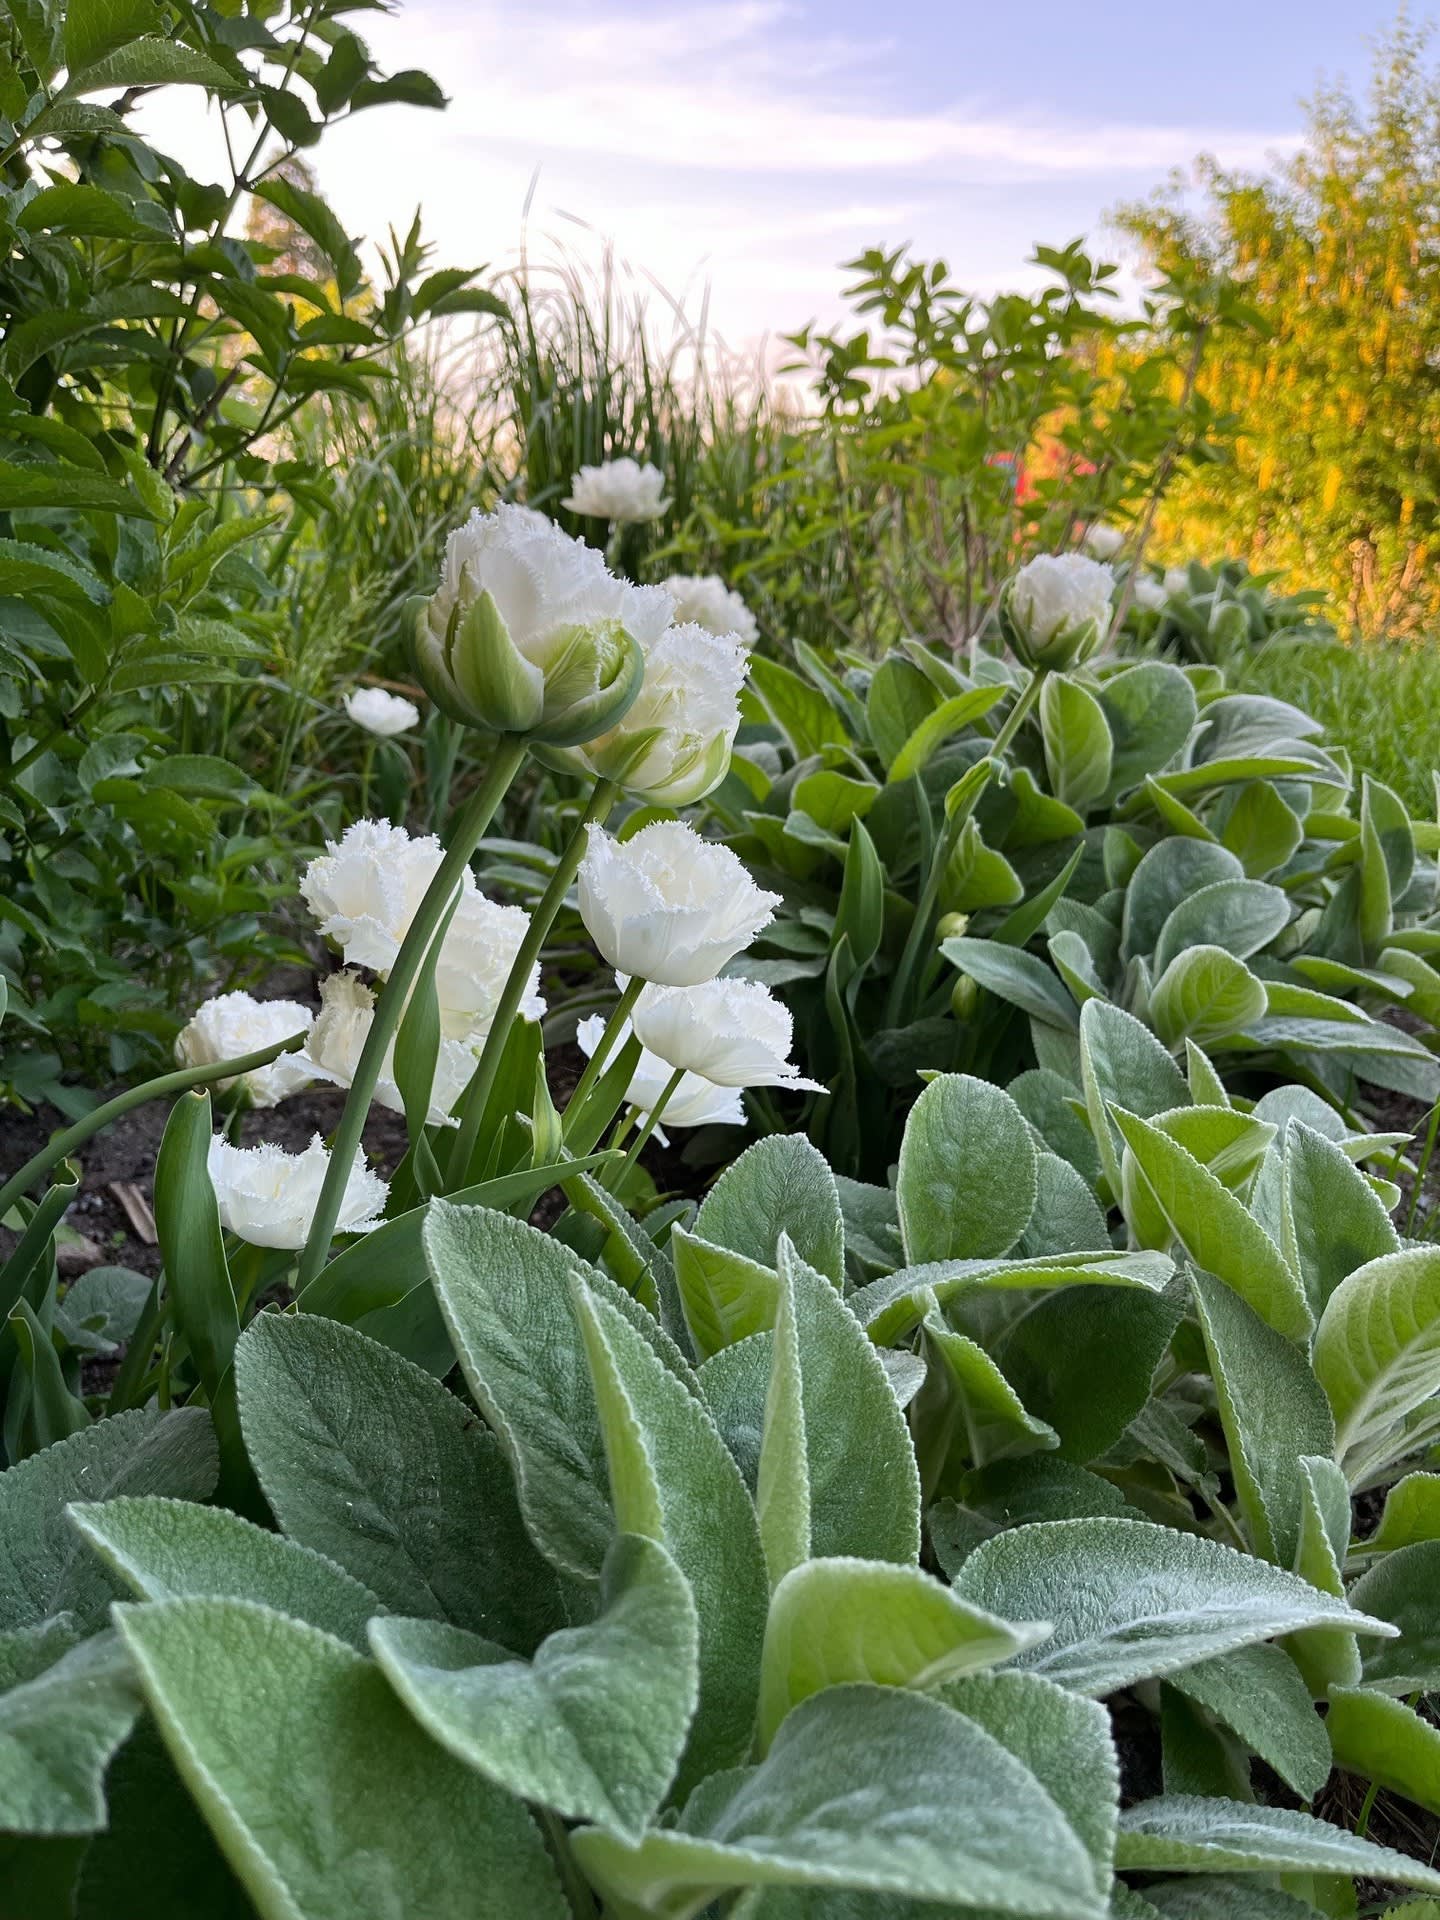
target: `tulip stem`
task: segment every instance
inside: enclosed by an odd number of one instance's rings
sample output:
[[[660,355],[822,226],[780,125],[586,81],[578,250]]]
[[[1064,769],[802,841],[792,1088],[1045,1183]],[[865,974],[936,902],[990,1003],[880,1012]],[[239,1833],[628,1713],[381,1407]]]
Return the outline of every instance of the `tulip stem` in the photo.
[[[325,1179],[298,1269],[297,1292],[316,1277],[326,1258],[383,1063],[418,976],[429,955],[431,968],[439,955],[430,953],[434,937],[464,879],[472,856],[526,756],[526,741],[508,735],[498,738],[484,778],[454,820],[446,853],[419,906],[380,994],[332,1143]]]
[[[236,1059],[178,1069],[133,1087],[90,1112],[43,1147],[0,1188],[0,1218],[27,1192],[33,1183],[91,1137],[142,1104],[225,1078],[235,1078],[268,1064],[284,1053],[297,1050],[305,1044],[307,1035],[302,1032]]]
[[[467,1185],[467,1175],[507,1039],[524,995],[526,986],[584,856],[588,843],[588,828],[593,824],[602,824],[614,806],[620,790],[614,782],[599,780],[572,834],[559,855],[545,892],[530,914],[528,930],[518,951],[497,1004],[475,1071],[465,1091],[460,1109],[460,1124],[447,1164],[449,1189]]]
[[[930,941],[934,913],[948,863],[988,781],[988,776],[946,822],[938,841],[892,985],[887,1005],[887,1024],[892,1027],[899,1024],[921,954]],[[996,768],[1037,700],[1047,669],[1034,670],[990,745],[988,757]]]
[[[585,1101],[598,1080],[646,983],[639,976],[632,976],[628,981],[572,1094],[566,1105],[562,1119],[562,1132],[569,1133],[579,1116]]]
[[[606,1180],[607,1189],[613,1194],[618,1194],[625,1180],[638,1162],[641,1154],[654,1132],[663,1110],[678,1088],[685,1074],[685,1069],[677,1068],[673,1072],[646,1117],[623,1161]]]

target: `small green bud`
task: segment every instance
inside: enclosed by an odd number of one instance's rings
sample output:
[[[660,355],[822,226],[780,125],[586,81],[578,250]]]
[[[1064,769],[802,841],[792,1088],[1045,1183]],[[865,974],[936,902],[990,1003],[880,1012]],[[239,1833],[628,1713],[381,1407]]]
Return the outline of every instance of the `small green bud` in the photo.
[[[962,974],[957,979],[951,991],[950,1002],[953,1013],[960,1020],[967,1020],[974,1011],[978,998],[978,989],[974,979]]]
[[[937,935],[940,940],[966,935],[969,923],[969,915],[959,912],[950,912],[942,916],[937,927]]]

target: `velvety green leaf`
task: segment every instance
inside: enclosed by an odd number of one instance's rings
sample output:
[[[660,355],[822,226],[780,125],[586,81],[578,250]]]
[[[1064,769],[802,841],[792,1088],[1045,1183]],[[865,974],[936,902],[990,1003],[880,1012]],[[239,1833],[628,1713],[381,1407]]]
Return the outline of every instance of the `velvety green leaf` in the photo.
[[[1188,1796],[1167,1796],[1142,1802],[1122,1813],[1116,1860],[1122,1869],[1152,1871],[1307,1872],[1364,1876],[1440,1893],[1440,1872],[1409,1856],[1364,1840],[1347,1831],[1295,1810]]]
[[[1146,1118],[1189,1104],[1188,1087],[1172,1057],[1144,1024],[1121,1009],[1101,1001],[1091,1001],[1082,1009],[1080,1025],[1081,1072],[1085,1103],[1091,1129],[1112,1195],[1118,1198],[1121,1191],[1121,1142],[1111,1110],[1114,1105]]]
[[[1372,1644],[1364,1652],[1364,1679],[1367,1684],[1395,1694],[1440,1690],[1440,1614],[1434,1602],[1440,1580],[1440,1541],[1429,1541],[1402,1548],[1386,1555],[1350,1588],[1351,1603],[1396,1626],[1401,1637]]]
[[[608,1896],[677,1913],[697,1914],[721,1888],[766,1885],[850,1888],[923,1897],[965,1910],[997,1908],[1042,1920],[1103,1920],[1107,1903],[1095,1893],[1094,1866],[1080,1839],[1033,1775],[975,1722],[930,1698],[901,1689],[852,1685],[827,1690],[802,1704],[787,1719],[761,1767],[728,1773],[694,1798],[678,1829],[652,1831],[638,1849],[594,1828],[575,1835],[572,1845],[582,1867]],[[856,1805],[857,1757],[863,1754],[866,1784],[862,1809]]]
[[[539,1835],[522,1806],[446,1753],[415,1724],[375,1665],[316,1629],[238,1600],[182,1599],[122,1609],[118,1623],[161,1735],[232,1868],[267,1920],[354,1920],[354,1915],[423,1913],[434,1920],[512,1920],[520,1912],[540,1920],[563,1920],[569,1909]]]
[[[897,1188],[900,1223],[907,1259],[913,1263],[995,1256],[1006,1253],[1023,1233],[1036,1198],[1035,1146],[1023,1117],[1005,1092],[969,1075],[939,1075],[926,1086],[909,1115],[900,1152]]]
[[[1100,1154],[1084,1112],[1077,1112],[1073,1104],[1080,1090],[1054,1072],[1036,1068],[1020,1075],[1006,1089],[1049,1149],[1073,1167],[1093,1190],[1101,1177]]]
[[[1305,1800],[1313,1800],[1328,1778],[1333,1763],[1326,1722],[1317,1714],[1310,1692],[1294,1662],[1281,1648],[1260,1642],[1171,1674],[1169,1684],[1216,1716]]]
[[[272,1510],[290,1538],[343,1568],[395,1612],[450,1620],[524,1654],[554,1627],[565,1625],[574,1596],[534,1550],[521,1520],[509,1467],[494,1436],[486,1432],[465,1404],[413,1364],[337,1322],[310,1315],[261,1315],[236,1349],[241,1415],[247,1447]]]
[[[787,1234],[800,1257],[839,1286],[843,1279],[844,1236],[838,1192],[828,1164],[803,1135],[769,1135],[749,1148],[727,1167],[701,1204],[696,1222],[696,1234],[715,1245],[730,1249],[763,1266],[775,1268],[780,1234]]]
[[[1103,707],[1091,692],[1079,682],[1064,674],[1050,673],[1043,682],[1039,706],[1046,767],[1052,792],[1062,803],[1083,812],[1106,792],[1112,780],[1113,743]]]
[[[1414,1247],[1367,1262],[1339,1283],[1325,1307],[1315,1336],[1313,1366],[1334,1411],[1337,1430],[1337,1456],[1354,1484],[1373,1470],[1418,1443],[1417,1425],[1426,1432],[1440,1431],[1440,1410],[1434,1403],[1440,1388],[1440,1248]],[[1422,1409],[1418,1423],[1408,1419]]]
[[[41,1835],[91,1833],[105,1825],[104,1773],[110,1758],[129,1733],[140,1709],[140,1699],[123,1651],[108,1632],[81,1642],[29,1679],[0,1693],[0,1830]]]
[[[1313,1312],[1320,1317],[1339,1284],[1358,1267],[1399,1250],[1400,1240],[1385,1209],[1370,1184],[1335,1143],[1298,1120],[1287,1126],[1284,1144],[1284,1217],[1285,1247],[1291,1266],[1299,1273]]]
[[[1165,1920],[1318,1920],[1318,1910],[1300,1899],[1261,1883],[1218,1875],[1194,1874],[1182,1879],[1147,1884],[1144,1895],[1148,1913],[1162,1915]],[[1116,1906],[1117,1916],[1129,1910]],[[1418,1915],[1411,1920],[1424,1920]]]
[[[1185,1039],[1204,1046],[1246,1029],[1265,1014],[1267,1002],[1265,986],[1242,962],[1217,945],[1192,945],[1172,959],[1156,981],[1150,997],[1149,1011],[1159,1037],[1168,1047],[1178,1048]]]
[[[1189,894],[1171,910],[1156,940],[1153,964],[1158,975],[1188,949],[1201,943],[1219,948],[1243,961],[1267,946],[1286,927],[1291,916],[1290,898],[1282,889],[1254,880],[1236,877],[1214,881]]]
[[[1122,952],[1126,958],[1154,953],[1166,921],[1181,904],[1213,883],[1244,878],[1240,863],[1227,849],[1202,840],[1174,837],[1162,840],[1142,858],[1127,888],[1122,935]]]
[[[1166,1255],[1148,1251],[1130,1254],[1078,1254],[968,1261],[943,1261],[905,1268],[852,1293],[848,1303],[876,1344],[890,1344],[912,1330],[934,1301],[940,1304],[989,1289],[1021,1289],[1082,1286],[1109,1286],[1158,1292],[1172,1276],[1175,1267]]]
[[[1388,1492],[1379,1525],[1366,1544],[1369,1549],[1391,1550],[1427,1541],[1440,1541],[1440,1473],[1414,1472],[1399,1480]]]
[[[1406,1704],[1366,1688],[1332,1689],[1326,1723],[1336,1764],[1412,1801],[1430,1811],[1440,1814],[1440,1728],[1421,1718]]]
[[[767,1395],[772,1371],[773,1338],[770,1333],[759,1333],[725,1348],[701,1365],[698,1375],[705,1401],[752,1495],[756,1491]]]
[[[1070,1162],[1047,1150],[1037,1157],[1037,1202],[1015,1252],[1025,1257],[1059,1254],[1106,1252],[1112,1247],[1109,1232],[1091,1183]]]
[[[1195,724],[1196,694],[1182,670],[1166,661],[1146,660],[1107,677],[1096,691],[1114,742],[1110,791],[1114,795],[1138,783],[1145,775],[1162,771],[1185,744]]]
[[[678,1765],[698,1696],[698,1627],[688,1584],[661,1545],[638,1535],[616,1536],[602,1578],[602,1609],[592,1624],[551,1634],[529,1662],[518,1661],[493,1643],[436,1621],[376,1619],[370,1639],[381,1668],[417,1721],[441,1746],[501,1788],[570,1819],[593,1821],[637,1841],[658,1811]]]
[[[1335,1462],[1328,1457],[1302,1456],[1299,1462],[1302,1490],[1298,1547],[1291,1567],[1312,1585],[1339,1598],[1345,1597],[1343,1571],[1351,1534],[1351,1504],[1348,1484]],[[1332,1686],[1357,1684],[1361,1676],[1361,1659],[1355,1636],[1337,1628],[1308,1629],[1288,1638],[1286,1645],[1314,1695],[1322,1699]]]
[[[959,1448],[970,1463],[978,1467],[1014,1454],[1055,1447],[1059,1437],[1051,1426],[1028,1412],[1018,1393],[983,1346],[950,1326],[936,1305],[926,1312],[922,1324],[930,1375],[912,1414],[912,1426],[922,1457],[944,1460],[954,1446]]]
[[[1020,948],[968,937],[953,937],[941,943],[941,954],[983,988],[1041,1021],[1065,1031],[1074,1031],[1079,1023],[1077,1005],[1050,967],[1042,960]]]
[[[702,1361],[773,1325],[779,1284],[772,1268],[711,1242],[676,1225],[669,1242],[674,1264],[675,1278],[686,1323],[696,1351]]]
[[[1276,1567],[1206,1539],[1139,1520],[1096,1518],[1019,1527],[984,1542],[967,1558],[954,1583],[964,1598],[1007,1619],[1049,1619],[1053,1638],[1020,1657],[1019,1665],[1097,1698],[1143,1678],[1166,1675],[1232,1650],[1307,1626],[1342,1624],[1355,1631],[1383,1633],[1382,1625]]]

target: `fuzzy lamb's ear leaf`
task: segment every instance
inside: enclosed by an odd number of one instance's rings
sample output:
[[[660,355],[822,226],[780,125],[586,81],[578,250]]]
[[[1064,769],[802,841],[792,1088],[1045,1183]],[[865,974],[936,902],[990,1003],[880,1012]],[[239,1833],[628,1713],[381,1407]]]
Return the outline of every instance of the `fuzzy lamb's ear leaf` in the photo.
[[[1401,1637],[1379,1643],[1365,1652],[1364,1679],[1367,1684],[1395,1694],[1440,1690],[1440,1616],[1434,1600],[1440,1589],[1440,1541],[1428,1541],[1390,1552],[1351,1587],[1352,1602],[1397,1627]]]
[[[526,1654],[551,1629],[568,1623],[569,1589],[533,1547],[520,1516],[510,1469],[497,1443],[463,1403],[424,1370],[351,1328],[319,1316],[264,1314],[242,1336],[236,1359],[242,1425],[248,1451],[274,1514],[290,1538],[343,1568],[395,1612],[449,1620]]]
[[[1261,1642],[1171,1674],[1167,1683],[1214,1715],[1306,1800],[1313,1800],[1329,1778],[1333,1763],[1326,1722],[1320,1718],[1296,1663],[1280,1648]]]
[[[1325,1306],[1315,1338],[1313,1365],[1336,1416],[1337,1456],[1354,1486],[1390,1461],[1414,1451],[1440,1428],[1440,1248],[1416,1246],[1369,1261],[1342,1280]]]
[[[1378,1528],[1366,1543],[1368,1550],[1388,1551],[1422,1542],[1440,1540],[1440,1473],[1414,1472],[1398,1481],[1388,1492]]]
[[[1434,1813],[1440,1813],[1440,1729],[1420,1717],[1408,1705],[1368,1688],[1335,1688],[1330,1693],[1327,1726],[1337,1765],[1407,1798]]]
[[[1236,877],[1211,883],[1188,895],[1172,909],[1158,935],[1154,952],[1154,971],[1161,976],[1179,955],[1202,944],[1221,949],[1242,962],[1265,947],[1287,926],[1291,912],[1290,898],[1283,890],[1259,881]]]
[[[763,1265],[730,1247],[717,1245],[677,1224],[671,1231],[670,1245],[681,1306],[696,1351],[702,1361],[773,1325],[779,1284],[771,1265]]]
[[[907,1260],[913,1264],[1004,1255],[1015,1245],[1029,1221],[1037,1192],[1036,1153],[1029,1127],[1013,1101],[1001,1089],[967,1075],[946,1074],[933,1079],[922,1092],[908,1118],[900,1152],[897,1186],[900,1222]]]
[[[721,1775],[694,1797],[678,1828],[652,1830],[637,1848],[594,1828],[573,1835],[572,1846],[581,1866],[608,1899],[646,1911],[696,1912],[721,1889],[763,1885],[847,1889],[951,1903],[952,1910],[993,1910],[1051,1920],[1104,1920],[1108,1901],[1096,1892],[1093,1862],[1078,1835],[1034,1775],[976,1723],[936,1700],[902,1689],[849,1684],[814,1695],[788,1717],[762,1766]]]
[[[1395,1883],[1440,1894],[1440,1871],[1387,1847],[1378,1846],[1336,1826],[1291,1809],[1175,1794],[1142,1802],[1122,1813],[1116,1865],[1127,1871],[1307,1872],[1361,1876]]]
[[[1162,1920],[1243,1920],[1320,1920],[1319,1909],[1292,1895],[1251,1879],[1205,1874],[1194,1874],[1161,1883],[1147,1883],[1144,1901],[1134,1909],[1133,1920],[1147,1920],[1158,1914]],[[1118,1893],[1113,1911],[1117,1920],[1132,1920],[1132,1907],[1120,1904]],[[1411,1916],[1411,1920],[1423,1920],[1423,1916]]]
[[[1265,985],[1241,960],[1216,945],[1194,945],[1177,954],[1158,977],[1150,995],[1149,1014],[1158,1035],[1167,1047],[1178,1048],[1183,1041],[1208,1046],[1240,1032],[1264,1016],[1268,1003]]]
[[[681,1757],[698,1693],[698,1639],[695,1607],[686,1581],[662,1546],[638,1535],[618,1535],[607,1557],[600,1612],[592,1623],[553,1634],[540,1645],[532,1662],[518,1661],[497,1645],[435,1621],[376,1619],[371,1626],[371,1645],[385,1675],[422,1727],[450,1753],[519,1798],[569,1818],[593,1822],[637,1841],[659,1809]]]
[[[1005,1619],[1049,1619],[1055,1631],[1044,1644],[1020,1656],[1018,1664],[1094,1698],[1142,1679],[1167,1675],[1232,1650],[1308,1626],[1343,1625],[1353,1631],[1384,1634],[1386,1625],[1313,1588],[1289,1573],[1207,1539],[1148,1522],[1095,1517],[1018,1527],[984,1541],[965,1559],[953,1582],[961,1596]]]
[[[162,1736],[233,1870],[264,1913],[314,1920],[345,1920],[376,1909],[378,1898],[440,1920],[512,1920],[516,1913],[563,1920],[569,1909],[540,1836],[522,1806],[441,1749],[410,1717],[376,1666],[325,1634],[260,1606],[235,1600],[183,1599],[121,1609],[119,1628]]]
[[[694,1231],[710,1244],[730,1250],[765,1268],[775,1269],[780,1235],[786,1233],[799,1256],[839,1287],[844,1281],[844,1231],[836,1180],[828,1164],[804,1136],[772,1134],[755,1143],[726,1168],[701,1204]]]
[[[857,1559],[813,1559],[791,1570],[774,1590],[766,1630],[760,1697],[759,1748],[766,1751],[787,1714],[800,1702],[827,1687],[857,1681],[927,1690],[971,1670],[997,1665],[1049,1636],[1046,1623],[1002,1621],[964,1602],[952,1590],[919,1569]]]
[[[1339,1284],[1356,1268],[1400,1250],[1400,1238],[1373,1187],[1337,1144],[1296,1119],[1287,1125],[1284,1141],[1284,1226],[1287,1256],[1303,1282],[1313,1312],[1319,1318]]]
[[[0,1829],[10,1834],[57,1835],[94,1833],[106,1826],[105,1771],[112,1756],[130,1732],[142,1705],[124,1650],[111,1632],[94,1636],[58,1654],[56,1633],[36,1628],[0,1636]]]
[[[1121,1142],[1110,1110],[1116,1105],[1146,1118],[1191,1104],[1186,1081],[1168,1052],[1141,1021],[1105,1001],[1091,1000],[1082,1011],[1080,1025],[1081,1077],[1089,1122],[1112,1196],[1118,1200],[1121,1192]]]
[[[1160,841],[1139,861],[1126,892],[1121,951],[1125,958],[1153,954],[1167,919],[1180,904],[1213,883],[1244,877],[1240,862],[1233,853],[1208,841],[1172,835]]]

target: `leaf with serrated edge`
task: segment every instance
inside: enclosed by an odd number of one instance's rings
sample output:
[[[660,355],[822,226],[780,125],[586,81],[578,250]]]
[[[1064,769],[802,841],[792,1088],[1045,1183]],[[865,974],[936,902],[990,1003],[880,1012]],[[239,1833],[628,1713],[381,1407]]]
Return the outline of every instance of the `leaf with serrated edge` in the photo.
[[[1378,1562],[1351,1587],[1352,1604],[1364,1607],[1399,1630],[1400,1637],[1366,1648],[1364,1655],[1364,1679],[1367,1684],[1395,1694],[1440,1690],[1440,1612],[1435,1603],[1440,1589],[1440,1541],[1429,1541],[1398,1549]]]
[[[1440,1813],[1440,1729],[1418,1716],[1408,1705],[1368,1688],[1335,1688],[1330,1692],[1327,1726],[1337,1766],[1402,1795],[1435,1813]]]
[[[1339,1283],[1322,1314],[1313,1350],[1313,1367],[1330,1400],[1337,1426],[1336,1455],[1354,1486],[1400,1452],[1409,1453],[1422,1437],[1401,1423],[1440,1393],[1440,1247],[1413,1247],[1366,1263]],[[1426,1423],[1426,1431],[1440,1430],[1439,1406]]]
[[[1409,1856],[1359,1838],[1346,1830],[1291,1809],[1190,1796],[1165,1796],[1143,1802],[1122,1813],[1116,1863],[1121,1869],[1152,1871],[1307,1872],[1361,1876],[1394,1882],[1429,1892],[1440,1892],[1440,1872]]]
[[[1262,1642],[1171,1674],[1169,1684],[1216,1716],[1305,1800],[1313,1800],[1328,1779],[1332,1764],[1329,1737],[1297,1666],[1281,1648]]]
[[[1009,1251],[1026,1228],[1036,1197],[1036,1153],[1028,1125],[1013,1101],[1001,1089],[967,1075],[941,1075],[927,1084],[908,1117],[900,1152],[896,1187],[901,1231],[908,1260],[913,1263],[1001,1256]]]

